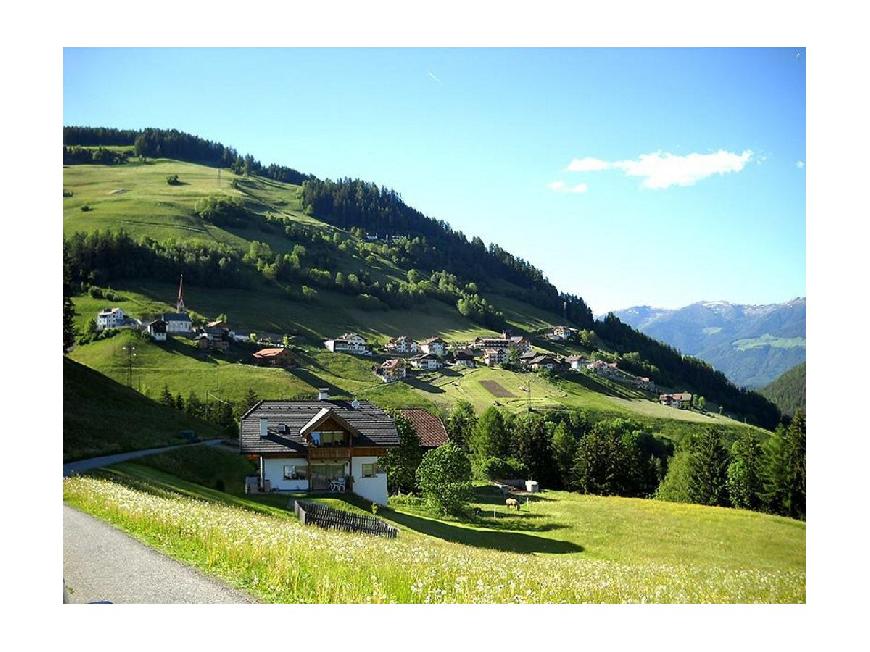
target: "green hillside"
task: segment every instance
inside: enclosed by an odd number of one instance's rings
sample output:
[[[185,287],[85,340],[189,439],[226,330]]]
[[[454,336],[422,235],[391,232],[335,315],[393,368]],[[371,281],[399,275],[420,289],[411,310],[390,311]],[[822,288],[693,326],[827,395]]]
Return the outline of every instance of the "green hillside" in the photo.
[[[185,443],[180,431],[193,430],[200,438],[218,436],[217,427],[198,420],[189,418],[182,413],[159,404],[131,389],[64,356],[63,365],[64,409],[63,438],[64,461],[160,446]]]
[[[765,396],[777,405],[784,415],[793,415],[799,410],[806,411],[806,363],[801,363],[784,373],[771,383],[760,390],[761,394]]]
[[[469,398],[479,409],[490,402],[476,377],[489,373],[501,374],[508,385],[523,386],[526,376],[503,371],[421,377],[394,388],[379,387],[368,361],[355,361],[357,375],[347,376],[322,362],[322,340],[353,330],[380,346],[396,334],[421,339],[437,334],[450,341],[467,341],[505,328],[534,337],[565,321],[601,335],[593,346],[552,345],[538,336],[535,343],[563,354],[604,352],[638,374],[651,376],[662,386],[704,394],[710,407],[723,406],[726,414],[771,428],[776,421],[776,409],[759,396],[739,391],[711,369],[611,321],[594,322],[581,298],[559,293],[538,270],[494,245],[488,247],[414,211],[390,191],[357,181],[323,182],[306,178],[305,187],[243,172],[238,156],[231,152],[232,165],[223,167],[143,155],[113,165],[85,164],[64,165],[64,220],[65,254],[75,290],[76,326],[81,335],[100,308],[114,304],[143,321],[173,307],[179,275],[184,274],[186,305],[197,319],[211,319],[223,313],[236,333],[267,332],[293,336],[295,344],[315,358],[288,376],[249,366],[245,354],[202,360],[182,342],[171,343],[170,363],[143,350],[139,370],[142,386],[154,393],[166,385],[173,391],[239,396],[251,388],[260,396],[305,394],[318,382],[393,405],[405,402],[446,407],[458,398]],[[604,414],[624,414],[656,420],[701,423],[730,422],[723,417],[664,408],[643,395],[584,378],[532,384],[532,404],[542,407],[582,407]],[[73,353],[75,359],[117,378],[110,342],[82,342]],[[277,177],[299,178],[296,172],[254,164],[252,169]],[[111,288],[112,300],[91,297],[92,287]],[[517,408],[528,403],[521,399],[506,404]]]

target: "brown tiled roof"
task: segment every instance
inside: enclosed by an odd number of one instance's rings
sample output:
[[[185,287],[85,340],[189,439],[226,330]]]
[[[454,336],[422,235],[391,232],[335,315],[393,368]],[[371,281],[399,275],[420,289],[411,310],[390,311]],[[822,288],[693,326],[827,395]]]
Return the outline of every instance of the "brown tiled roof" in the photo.
[[[442,421],[436,416],[423,409],[403,409],[399,412],[409,421],[420,438],[421,446],[427,448],[435,448],[448,442],[448,435]]]
[[[287,350],[283,348],[265,348],[253,353],[254,357],[259,358],[268,358],[275,357],[281,354]]]

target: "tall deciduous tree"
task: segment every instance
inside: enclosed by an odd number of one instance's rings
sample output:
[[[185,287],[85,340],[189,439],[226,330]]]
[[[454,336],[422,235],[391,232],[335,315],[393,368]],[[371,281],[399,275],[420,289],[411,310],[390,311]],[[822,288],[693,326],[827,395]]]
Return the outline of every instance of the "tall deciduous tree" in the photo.
[[[459,400],[453,407],[448,417],[446,427],[450,440],[465,450],[469,451],[470,441],[477,425],[477,418],[473,406],[470,402],[463,400]]]
[[[471,497],[471,465],[468,457],[464,451],[451,442],[425,453],[416,473],[417,485],[430,508],[439,513],[459,514],[464,509]]]

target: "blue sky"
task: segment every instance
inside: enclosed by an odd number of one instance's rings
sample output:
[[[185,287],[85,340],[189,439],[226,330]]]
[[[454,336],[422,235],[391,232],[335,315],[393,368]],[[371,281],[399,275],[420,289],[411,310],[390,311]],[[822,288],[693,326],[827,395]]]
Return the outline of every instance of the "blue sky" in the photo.
[[[395,188],[410,205],[465,232],[495,242],[539,267],[559,288],[583,296],[596,313],[641,304],[674,307],[705,299],[750,303],[780,302],[805,294],[805,49],[376,49],[221,50],[199,49],[66,49],[64,53],[64,124],[129,127],[173,127],[233,146],[266,162],[278,162],[321,177],[356,176]]]

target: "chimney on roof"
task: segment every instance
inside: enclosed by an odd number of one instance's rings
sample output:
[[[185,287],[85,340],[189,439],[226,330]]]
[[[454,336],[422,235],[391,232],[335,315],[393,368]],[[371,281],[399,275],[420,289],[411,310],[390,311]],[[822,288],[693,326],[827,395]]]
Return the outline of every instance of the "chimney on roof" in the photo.
[[[259,420],[259,432],[260,438],[266,438],[268,435],[268,419],[262,416]]]
[[[360,405],[360,403],[356,397],[355,396],[351,404],[353,409],[359,409]]]
[[[329,399],[329,389],[327,388],[319,388],[318,391],[318,401],[325,401]]]

